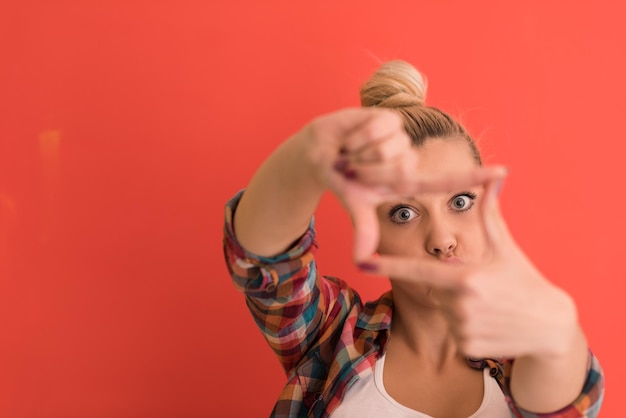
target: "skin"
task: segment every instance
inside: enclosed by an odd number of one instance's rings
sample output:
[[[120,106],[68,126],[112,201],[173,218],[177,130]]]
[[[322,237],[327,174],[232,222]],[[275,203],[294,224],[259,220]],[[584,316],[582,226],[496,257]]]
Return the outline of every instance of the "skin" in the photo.
[[[403,200],[393,201],[380,205],[377,211],[380,230],[379,254],[412,257],[419,260],[440,260],[447,263],[477,263],[485,254],[486,248],[477,201],[482,195],[485,188],[479,185],[445,193],[427,193]],[[426,142],[419,150],[419,172],[426,176],[430,173],[454,173],[460,171],[468,171],[479,166],[468,152],[469,148],[465,141],[461,139],[446,140],[434,139]],[[439,305],[432,293],[432,287],[417,283],[409,286],[403,281],[392,280],[392,284],[397,293],[417,294],[422,293],[421,297],[415,299],[415,303],[428,306]]]
[[[395,307],[390,341],[387,347],[384,374],[385,389],[395,400],[410,408],[437,417],[469,416],[477,410],[483,399],[483,374],[479,371],[469,368],[459,349],[437,297],[438,288],[422,283],[412,283],[391,278]],[[484,187],[474,186],[464,189],[440,193],[427,193],[412,197],[393,201],[380,205],[377,212],[380,226],[380,241],[377,254],[410,257],[420,260],[438,260],[444,263],[475,263],[485,256],[486,248],[477,201],[483,196]],[[462,139],[434,140],[426,142],[419,150],[419,170],[421,174],[466,171],[477,167],[477,162],[471,157],[467,143]],[[425,396],[414,397],[415,392]],[[411,318],[420,318],[419,323]]]
[[[413,148],[397,114],[380,109],[348,109],[316,119],[278,148],[259,169],[251,181],[238,206],[234,221],[237,238],[246,249],[260,255],[271,256],[282,252],[303,234],[323,193],[330,191],[338,198],[353,219],[355,230],[354,261],[366,271],[391,278],[395,304],[394,317],[385,367],[385,382],[391,395],[407,406],[442,417],[468,416],[477,408],[482,395],[482,377],[463,362],[465,357],[515,357],[510,390],[521,408],[536,412],[552,412],[570,404],[581,391],[586,373],[588,350],[573,301],[566,293],[552,285],[531,263],[509,233],[498,206],[497,192],[507,172],[500,167],[477,167],[466,144],[455,138],[428,140],[422,148]],[[400,225],[390,222],[388,202],[406,203],[421,216]],[[453,196],[469,191],[478,196],[470,211],[459,213],[450,209]],[[426,403],[412,398],[416,390],[429,390]],[[451,255],[457,258],[454,264],[444,262]],[[401,358],[408,366],[399,367]],[[377,249],[380,257],[372,256]]]

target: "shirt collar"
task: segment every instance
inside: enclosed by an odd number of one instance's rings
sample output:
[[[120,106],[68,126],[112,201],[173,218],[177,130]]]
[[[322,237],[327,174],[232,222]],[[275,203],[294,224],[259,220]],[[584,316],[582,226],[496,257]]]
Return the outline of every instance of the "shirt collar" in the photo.
[[[378,332],[385,331],[389,331],[391,324],[391,319],[394,307],[391,289],[381,295],[381,297],[377,300],[365,303],[363,309],[359,315],[357,320],[356,327],[366,330]]]

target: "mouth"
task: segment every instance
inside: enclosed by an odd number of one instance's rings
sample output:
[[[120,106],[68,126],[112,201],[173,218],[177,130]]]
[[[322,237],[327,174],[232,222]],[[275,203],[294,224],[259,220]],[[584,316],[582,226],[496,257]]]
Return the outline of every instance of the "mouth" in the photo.
[[[453,265],[459,265],[463,263],[463,262],[459,257],[453,256],[447,256],[449,257],[440,258],[439,261],[444,262],[442,263]]]

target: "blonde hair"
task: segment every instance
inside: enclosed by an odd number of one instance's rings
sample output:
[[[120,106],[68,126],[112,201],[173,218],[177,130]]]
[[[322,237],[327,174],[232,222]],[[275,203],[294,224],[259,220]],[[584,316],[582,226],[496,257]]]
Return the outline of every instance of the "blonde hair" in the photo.
[[[434,107],[425,105],[427,85],[425,78],[417,69],[407,62],[400,60],[394,60],[385,63],[363,84],[360,91],[361,103],[363,107],[380,107],[392,109],[398,112],[402,117],[405,129],[411,138],[415,146],[420,146],[428,139],[443,139],[462,138],[467,141],[473,156],[479,165],[482,164],[479,151],[475,142],[463,126],[446,113]]]

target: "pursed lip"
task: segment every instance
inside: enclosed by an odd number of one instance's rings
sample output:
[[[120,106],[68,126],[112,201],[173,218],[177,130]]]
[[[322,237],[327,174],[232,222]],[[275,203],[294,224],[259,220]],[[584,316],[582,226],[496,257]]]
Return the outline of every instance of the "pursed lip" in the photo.
[[[459,257],[453,256],[447,256],[449,257],[440,258],[439,261],[440,261],[447,264],[458,265],[462,264],[463,262]]]

